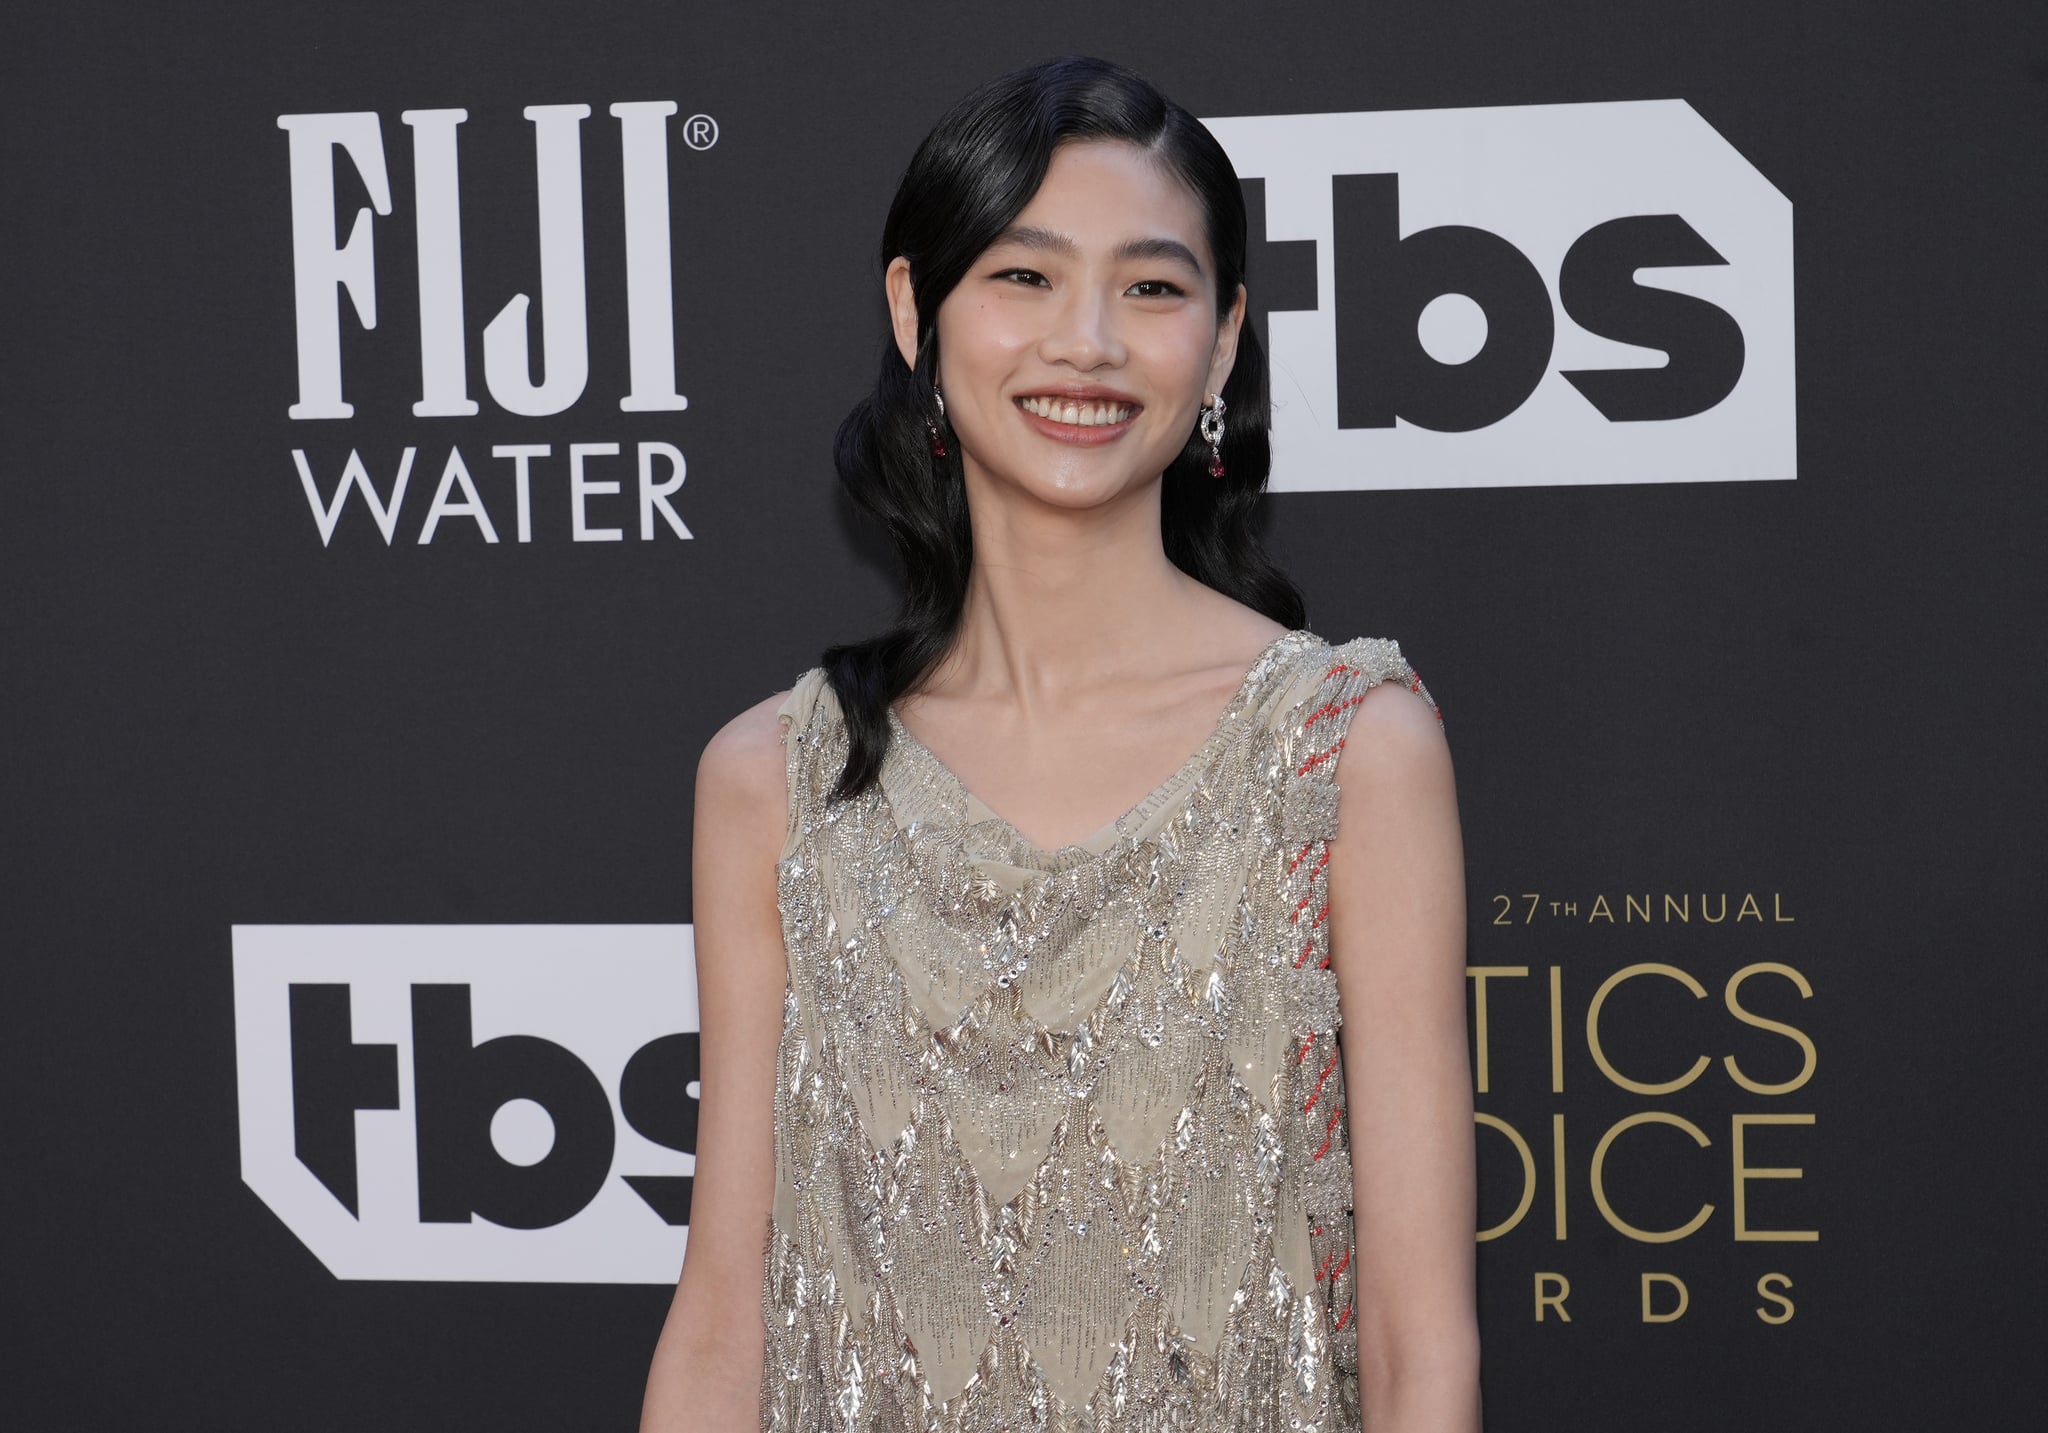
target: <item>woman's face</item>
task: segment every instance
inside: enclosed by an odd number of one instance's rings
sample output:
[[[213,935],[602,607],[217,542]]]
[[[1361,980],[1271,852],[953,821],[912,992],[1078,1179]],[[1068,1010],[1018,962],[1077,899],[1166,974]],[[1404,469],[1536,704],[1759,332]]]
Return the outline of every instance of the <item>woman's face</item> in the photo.
[[[1076,509],[1103,503],[1151,483],[1184,448],[1206,394],[1221,391],[1230,371],[1243,309],[1242,288],[1220,324],[1201,202],[1178,178],[1137,146],[1115,141],[1070,142],[1056,151],[1041,187],[1006,232],[973,263],[938,309],[938,380],[971,484],[1011,484],[1048,503]],[[892,272],[891,292],[908,296],[907,279]]]

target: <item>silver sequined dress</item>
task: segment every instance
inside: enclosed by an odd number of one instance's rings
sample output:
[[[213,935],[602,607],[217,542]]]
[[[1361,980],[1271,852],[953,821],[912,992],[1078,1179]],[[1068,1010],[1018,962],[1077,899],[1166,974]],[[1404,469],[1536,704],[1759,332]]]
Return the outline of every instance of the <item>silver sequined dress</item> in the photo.
[[[791,811],[778,888],[789,970],[776,1087],[776,1191],[765,1262],[762,1426],[783,1433],[995,1433],[1000,1430],[1233,1433],[1357,1428],[1358,1398],[1352,1296],[1349,1158],[1334,977],[1328,962],[1325,842],[1336,828],[1335,758],[1362,692],[1388,680],[1430,697],[1392,641],[1364,638],[1336,647],[1300,630],[1275,639],[1251,667],[1208,741],[1139,806],[1086,841],[1038,850],[973,795],[896,720],[878,786],[848,803],[826,800],[847,751],[839,706],[820,669],[804,674],[782,707]]]

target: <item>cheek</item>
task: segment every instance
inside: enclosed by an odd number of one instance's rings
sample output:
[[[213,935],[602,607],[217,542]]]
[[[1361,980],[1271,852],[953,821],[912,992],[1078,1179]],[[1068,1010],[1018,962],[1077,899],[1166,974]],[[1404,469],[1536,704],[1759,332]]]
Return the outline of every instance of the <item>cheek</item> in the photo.
[[[1019,306],[985,300],[942,311],[939,326],[939,340],[950,367],[957,359],[960,367],[980,369],[1011,359],[1034,341],[1027,315],[1019,311]]]
[[[1196,313],[1160,325],[1146,336],[1146,349],[1150,366],[1162,386],[1195,388],[1206,384],[1215,344],[1215,329],[1206,316]]]
[[[1162,370],[1176,368],[1183,373],[1208,374],[1208,361],[1217,348],[1217,326],[1202,309],[1191,308],[1159,322],[1158,326],[1146,335]]]
[[[971,341],[982,367],[996,377],[1002,377],[1035,348],[1039,336],[1030,317],[1011,306],[991,304],[983,314]]]

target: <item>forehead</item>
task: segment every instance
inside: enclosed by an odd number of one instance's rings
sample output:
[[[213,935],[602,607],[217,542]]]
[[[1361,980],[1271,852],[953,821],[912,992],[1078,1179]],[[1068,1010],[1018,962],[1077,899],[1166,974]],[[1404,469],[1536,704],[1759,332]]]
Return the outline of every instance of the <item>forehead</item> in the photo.
[[[1178,175],[1152,152],[1122,141],[1075,141],[1057,148],[1040,187],[1013,223],[1052,230],[1068,236],[1084,249],[1111,248],[1131,238],[1177,238],[1207,263],[1209,259],[1205,217],[1200,200]]]

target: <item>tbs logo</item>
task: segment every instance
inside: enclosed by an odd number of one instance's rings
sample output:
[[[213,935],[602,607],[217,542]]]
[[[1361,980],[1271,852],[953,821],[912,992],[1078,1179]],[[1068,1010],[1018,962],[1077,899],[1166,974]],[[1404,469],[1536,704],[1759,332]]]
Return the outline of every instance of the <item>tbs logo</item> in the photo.
[[[1254,320],[1264,324],[1272,361],[1276,491],[1759,479],[1795,477],[1792,205],[1686,102],[1672,100],[1467,109],[1263,116],[1206,120],[1247,182]]]
[[[697,1122],[698,1047],[694,957],[689,926],[235,926],[233,948],[243,1180],[338,1278],[667,1284],[677,1276],[687,1235]]]

